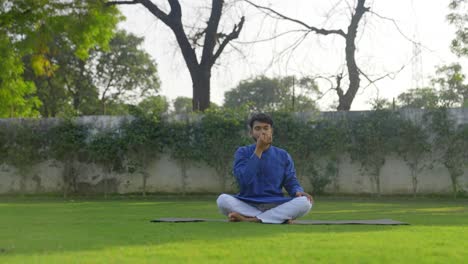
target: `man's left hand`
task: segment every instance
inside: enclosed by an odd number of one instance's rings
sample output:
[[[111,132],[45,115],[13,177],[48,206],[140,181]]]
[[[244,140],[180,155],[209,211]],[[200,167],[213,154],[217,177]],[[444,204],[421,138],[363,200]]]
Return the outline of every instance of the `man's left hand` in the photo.
[[[296,197],[306,196],[310,203],[311,201],[312,205],[314,202],[313,198],[310,194],[303,192],[296,192]]]

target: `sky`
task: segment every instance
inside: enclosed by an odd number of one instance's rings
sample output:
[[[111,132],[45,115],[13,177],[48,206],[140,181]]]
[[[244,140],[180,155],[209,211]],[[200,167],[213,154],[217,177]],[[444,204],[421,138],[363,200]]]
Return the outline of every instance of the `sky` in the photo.
[[[361,76],[361,88],[354,101],[351,110],[366,110],[371,108],[371,101],[376,98],[385,98],[391,101],[401,93],[417,85],[421,86],[428,85],[435,72],[436,66],[458,62],[462,64],[466,73],[468,66],[467,59],[457,57],[450,52],[449,45],[454,36],[455,28],[447,22],[445,17],[449,12],[447,0],[368,0],[366,4],[373,11],[365,14],[359,25],[356,43],[357,49],[356,55],[358,67],[372,80],[387,76],[371,85]],[[344,39],[338,36],[327,36],[310,34],[303,38],[303,33],[289,33],[270,41],[256,42],[288,31],[302,29],[299,25],[290,22],[273,19],[250,5],[239,2],[227,8],[221,19],[220,31],[228,33],[243,14],[246,19],[240,37],[231,44],[221,56],[212,72],[211,101],[223,105],[225,92],[237,86],[239,82],[262,74],[271,77],[294,75],[298,78],[306,76],[317,76],[330,77],[346,70],[344,66]],[[159,21],[142,5],[121,5],[120,9],[126,18],[119,27],[145,39],[143,47],[157,62],[161,86],[161,94],[172,100],[179,96],[192,97],[192,85],[189,73],[173,35],[169,28]],[[341,29],[345,31],[350,20],[350,8],[356,4],[354,0],[256,0],[256,4],[268,6],[290,17],[301,20],[309,25],[330,29]],[[184,25],[203,25],[209,14],[209,0],[181,0]],[[318,102],[321,110],[333,110],[337,103],[337,96],[330,90],[330,83],[320,78],[318,84],[323,94]],[[152,0],[164,10],[169,10],[165,0]],[[414,42],[420,43],[420,53],[416,52]],[[304,39],[294,48],[289,48],[300,39]],[[309,95],[316,99],[318,95]]]

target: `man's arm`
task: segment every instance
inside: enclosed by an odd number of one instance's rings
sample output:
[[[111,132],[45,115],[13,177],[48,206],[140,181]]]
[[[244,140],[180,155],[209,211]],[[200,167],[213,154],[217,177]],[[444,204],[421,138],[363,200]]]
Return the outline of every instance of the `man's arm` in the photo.
[[[233,172],[241,188],[244,186],[251,184],[257,173],[259,169],[260,165],[260,159],[254,152],[252,155],[248,155],[246,147],[241,147],[236,151],[235,155],[235,159],[233,168]]]
[[[241,188],[245,187],[247,185],[251,184],[258,171],[262,154],[271,144],[272,140],[272,136],[271,133],[262,133],[258,139],[257,138],[256,147],[254,153],[250,156],[246,151],[245,147],[238,148],[235,154],[235,158],[233,172]]]
[[[291,197],[295,197],[297,192],[304,192],[303,188],[300,185],[296,176],[296,171],[294,166],[294,162],[289,154],[287,154],[286,168],[285,173],[285,177],[283,185],[288,193]]]
[[[297,179],[293,160],[289,154],[287,154],[287,162],[286,175],[284,183],[284,186],[287,191],[291,197],[297,197],[306,196],[308,200],[312,203],[314,203],[313,197],[310,194],[306,193],[300,185]]]

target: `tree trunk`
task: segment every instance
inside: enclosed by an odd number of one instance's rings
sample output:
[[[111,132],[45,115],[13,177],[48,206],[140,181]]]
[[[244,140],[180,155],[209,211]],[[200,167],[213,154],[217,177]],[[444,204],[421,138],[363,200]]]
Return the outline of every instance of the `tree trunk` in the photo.
[[[457,198],[458,191],[457,184],[457,178],[453,175],[451,175],[452,187],[454,200],[455,199]]]
[[[185,158],[180,161],[181,174],[182,178],[182,195],[185,196],[187,191],[187,171]]]
[[[411,165],[410,168],[412,181],[413,193],[413,197],[416,197],[417,195],[418,180],[417,175],[417,165]]]
[[[356,48],[354,43],[355,37],[351,39],[348,34],[346,41],[346,60],[348,72],[349,80],[349,86],[347,92],[341,96],[339,96],[339,104],[337,108],[338,111],[349,111],[352,103],[359,88],[360,82],[359,73],[357,65],[355,59],[355,52]]]
[[[20,191],[23,197],[24,195],[25,197],[26,191],[26,185],[27,177],[25,172],[20,172]]]
[[[460,191],[458,178],[463,175],[463,168],[456,165],[455,166],[451,165],[446,162],[444,164],[447,169],[448,169],[452,185],[453,195],[456,200],[459,191]]]
[[[108,197],[108,175],[112,175],[112,169],[109,169],[105,171],[104,176],[104,196],[106,200]]]
[[[146,197],[146,193],[147,177],[148,177],[146,172],[143,172],[142,174],[143,178],[142,176],[143,181],[142,186],[142,196],[145,197]]]
[[[381,166],[377,167],[376,166],[374,173],[370,176],[373,178],[376,190],[376,194],[378,198],[379,197],[381,196],[380,175]]]
[[[148,174],[146,170],[147,164],[149,163],[147,158],[146,151],[143,151],[142,156],[142,164],[141,168],[142,180],[142,196],[145,197],[146,197],[146,190]],[[137,152],[138,154],[138,151]]]
[[[376,193],[379,198],[381,196],[380,183],[380,175],[376,175],[375,177],[375,181],[376,185],[377,193]]]
[[[208,108],[209,108],[210,104],[210,88],[211,68],[204,67],[198,66],[196,71],[191,72],[191,76],[193,84],[193,88],[192,111],[203,111]]]
[[[69,183],[68,179],[70,178],[69,175],[71,170],[70,169],[71,166],[69,162],[67,161],[65,161],[64,164],[63,173],[62,171],[63,189],[63,198],[65,199],[67,198]]]
[[[339,172],[340,159],[338,156],[335,161],[336,170],[335,171],[334,180],[333,178],[334,182],[334,189],[336,193],[339,191],[339,174],[340,170]]]
[[[73,107],[76,112],[79,112],[82,101],[82,94],[85,85],[84,80],[86,80],[85,74],[86,72],[85,66],[85,62],[80,60],[79,61],[80,77],[82,78],[83,82],[79,82],[77,83],[77,87],[75,87],[75,91],[71,92],[72,93],[73,101]],[[70,88],[69,90],[71,91],[74,89]]]
[[[349,84],[348,90],[343,95],[342,90],[338,91],[339,100],[339,104],[337,108],[338,111],[349,111],[352,103],[359,88],[360,83],[359,72],[356,62],[355,58],[355,54],[356,50],[355,41],[357,34],[357,30],[359,22],[364,14],[370,9],[364,6],[366,0],[359,0],[349,26],[345,37],[346,41],[346,45],[345,49],[347,69],[348,70]]]
[[[452,188],[454,200],[455,199],[457,198],[458,190],[458,183],[457,178],[458,178],[454,171],[449,169],[450,179],[451,177]]]
[[[210,103],[210,86],[211,68],[219,57],[229,42],[238,37],[244,23],[244,17],[242,17],[239,23],[234,25],[233,30],[229,33],[225,33],[217,32],[222,14],[224,4],[224,0],[212,0],[210,16],[202,33],[204,40],[201,57],[199,62],[196,53],[196,43],[192,45],[182,23],[182,8],[178,0],[168,0],[170,10],[168,13],[163,11],[158,5],[149,0],[140,0],[138,1],[108,1],[105,5],[134,4],[141,4],[147,8],[151,13],[165,24],[171,29],[175,36],[191,76],[193,84],[193,110],[203,111],[209,107]]]

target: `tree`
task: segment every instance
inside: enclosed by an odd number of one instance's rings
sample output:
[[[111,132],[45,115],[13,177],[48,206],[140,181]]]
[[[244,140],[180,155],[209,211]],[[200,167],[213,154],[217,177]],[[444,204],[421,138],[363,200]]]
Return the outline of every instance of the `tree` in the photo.
[[[154,95],[159,89],[159,79],[157,73],[156,63],[151,59],[149,54],[140,48],[143,39],[119,30],[110,42],[108,51],[99,47],[91,51],[89,57],[85,60],[76,57],[74,48],[67,39],[60,35],[54,37],[53,41],[47,43],[52,54],[48,56],[58,67],[52,75],[45,75],[37,76],[31,66],[26,67],[25,79],[33,81],[37,89],[37,93],[43,104],[40,110],[42,116],[53,116],[70,111],[77,115],[114,114],[128,114],[128,108],[126,104],[133,103],[138,99]],[[24,60],[29,61],[32,56],[26,56]]]
[[[432,152],[438,161],[442,163],[447,169],[449,173],[454,197],[456,198],[458,194],[464,191],[460,179],[464,173],[464,168],[467,164],[466,158],[468,155],[468,141],[466,136],[468,135],[468,126],[464,125],[459,125],[449,114],[447,108],[441,107],[428,112],[423,116],[424,120],[433,134],[432,141],[433,139],[432,145],[434,149]]]
[[[403,108],[409,108],[428,109],[432,109],[437,107],[439,102],[439,97],[437,92],[434,88],[430,87],[425,87],[423,88],[417,88],[411,89],[406,92],[401,93],[398,97],[399,105]]]
[[[447,15],[448,21],[456,27],[456,34],[455,38],[451,41],[451,48],[453,52],[459,56],[468,56],[468,16],[466,15],[468,12],[468,2],[465,0],[450,0],[449,6],[451,13]]]
[[[168,123],[167,127],[168,129],[167,135],[171,135],[168,138],[168,151],[173,159],[178,163],[180,170],[182,189],[182,193],[184,196],[187,192],[189,182],[189,178],[187,172],[191,161],[202,161],[204,156],[203,151],[205,150],[199,147],[199,139],[203,137],[200,135],[204,132],[201,128],[200,124],[195,122],[190,122],[188,118],[183,121],[176,121]],[[190,110],[191,108],[191,99],[190,101]]]
[[[118,31],[109,43],[110,51],[98,50],[92,55],[90,62],[93,75],[92,78],[97,88],[98,86],[102,108],[102,114],[106,114],[106,105],[108,101],[134,101],[141,97],[154,96],[159,90],[160,82],[157,73],[156,63],[151,58],[149,54],[140,48],[144,38],[139,38],[124,31]]]
[[[421,124],[415,124],[414,121],[406,120],[402,120],[400,125],[398,128],[398,137],[397,152],[404,160],[410,169],[413,195],[416,196],[418,190],[419,176],[424,169],[432,166],[431,153],[431,145],[429,141],[429,136],[427,132]]]
[[[173,103],[174,109],[174,113],[177,114],[183,114],[188,113],[192,111],[192,98],[180,96],[176,98]]]
[[[87,146],[88,157],[91,162],[100,165],[103,169],[103,177],[99,184],[101,185],[104,191],[105,198],[107,198],[109,192],[116,191],[116,179],[108,178],[115,172],[121,172],[124,168],[125,153],[127,153],[127,146],[122,139],[125,136],[119,131],[111,130],[113,131],[104,131],[97,134],[93,135]]]
[[[440,100],[443,106],[447,107],[460,106],[468,107],[468,85],[465,81],[465,76],[462,72],[461,64],[454,63],[449,65],[445,65],[437,68],[436,73],[437,77],[432,80],[434,85],[439,88],[440,94]]]
[[[93,79],[93,75],[89,66],[90,56],[85,60],[75,56],[75,48],[70,45],[68,41],[57,36],[56,43],[51,44],[54,49],[54,58],[57,62],[58,68],[53,76],[42,76],[47,79],[46,85],[56,85],[56,90],[61,89],[66,97],[63,101],[66,101],[62,109],[58,109],[57,113],[61,113],[70,111],[75,115],[94,115],[99,114],[100,109],[99,104],[99,93]],[[36,80],[39,95],[43,94],[48,97],[53,96],[43,86],[39,86]],[[56,100],[48,100],[42,96],[41,99],[45,103],[52,103]],[[94,48],[90,54],[95,53]],[[42,78],[36,77],[35,80]],[[44,89],[46,91],[41,93]]]
[[[141,174],[142,178],[142,195],[146,197],[146,189],[147,179],[149,176],[147,169],[151,161],[155,160],[161,153],[164,145],[162,131],[164,131],[163,124],[160,120],[153,118],[149,119],[144,116],[136,116],[136,118],[129,123],[122,125],[122,141],[125,146],[126,154],[131,172],[137,172]]]
[[[401,119],[398,113],[393,111],[385,110],[379,110],[373,111],[368,114],[361,117],[350,124],[350,135],[352,144],[349,149],[351,160],[360,162],[362,173],[368,174],[377,195],[381,194],[380,174],[383,167],[389,154],[396,151],[398,136],[397,132],[395,128],[399,127],[401,123]]]
[[[257,111],[270,111],[279,109],[284,107],[284,101],[289,99],[288,96],[288,87],[282,84],[279,78],[273,78],[271,79],[265,76],[259,76],[252,80],[241,81],[237,87],[229,91],[225,92],[225,101],[224,106],[226,107],[233,108],[244,104],[251,103],[252,110]]]
[[[90,0],[76,1],[46,0],[2,0],[0,4],[0,49],[2,53],[2,61],[0,65],[0,84],[1,116],[26,116],[37,115],[36,109],[40,103],[34,95],[35,89],[33,83],[25,81],[22,76],[25,66],[22,58],[27,55],[31,56],[30,64],[36,75],[41,76],[47,75],[51,76],[57,68],[56,63],[48,57],[53,53],[47,44],[57,35],[63,35],[75,49],[75,55],[84,60],[88,55],[88,51],[94,46],[99,45],[105,48],[113,33],[119,18],[117,8],[103,8],[101,1]]]
[[[224,0],[212,0],[210,16],[206,23],[206,27],[197,32],[192,36],[188,36],[186,32],[186,26],[183,25],[182,18],[182,8],[179,0],[167,0],[171,10],[167,13],[162,10],[160,4],[156,4],[149,0],[131,0],[129,1],[108,1],[106,5],[110,6],[124,4],[141,4],[146,8],[157,18],[170,28],[175,36],[192,79],[193,89],[193,97],[192,102],[194,111],[198,110],[203,111],[210,106],[210,90],[211,70],[215,63],[231,40],[238,38],[244,23],[244,17],[241,18],[238,24],[235,24],[231,32],[227,33],[218,32],[218,30],[225,2]],[[196,51],[198,47],[202,47],[201,56],[197,56]],[[203,38],[203,44],[198,43]]]
[[[20,62],[21,60],[18,55],[9,48],[9,40],[5,38],[6,34],[0,28],[0,53],[2,54],[2,58],[0,61],[0,118],[15,117],[31,117],[39,115],[36,109],[40,106],[40,100],[33,94],[37,91],[33,84],[33,83],[22,80],[23,68]]]
[[[370,100],[369,101],[369,102],[371,106],[371,110],[388,110],[393,108],[393,106],[391,102],[388,99],[377,97]]]
[[[51,53],[47,56],[49,60],[54,61],[56,68],[52,74],[37,75],[32,65],[32,55],[23,56],[25,67],[23,78],[29,82],[33,82],[37,90],[36,93],[42,103],[39,109],[41,116],[46,117],[53,117],[64,114],[73,113],[72,115],[94,115],[98,113],[99,109],[99,101],[97,89],[93,82],[91,72],[87,64],[88,59],[84,60],[76,57],[74,48],[70,43],[65,36],[59,34],[53,37],[51,41],[46,44]]]
[[[154,120],[158,120],[162,113],[167,113],[169,108],[169,103],[166,97],[164,96],[153,96],[146,98],[143,100],[138,104],[138,108],[144,116]]]
[[[225,93],[225,107],[234,108],[246,104],[251,104],[251,109],[255,111],[276,111],[280,110],[285,111],[317,111],[316,103],[308,96],[318,92],[318,87],[313,80],[306,78],[301,79],[297,85],[303,93],[295,95],[295,77],[291,76],[280,78],[269,78],[265,76],[260,76],[250,80],[241,81],[237,87]]]
[[[402,93],[397,97],[401,107],[405,108],[409,107],[411,108],[434,109],[440,106],[445,107],[455,107],[459,106],[466,107],[468,106],[468,85],[465,81],[465,76],[462,72],[461,64],[456,63],[451,64],[438,67],[436,71],[436,76],[431,80],[432,84],[432,87],[410,89],[409,91]]]
[[[358,27],[359,23],[366,12],[369,12],[370,8],[365,6],[366,0],[358,0],[354,9],[346,32],[341,29],[325,29],[312,26],[304,22],[284,15],[268,7],[260,6],[248,0],[244,0],[258,9],[265,10],[267,13],[276,18],[286,20],[297,24],[305,28],[307,32],[305,33],[304,37],[311,32],[323,35],[337,35],[345,39],[345,49],[346,65],[348,73],[349,83],[348,89],[345,92],[341,86],[341,81],[344,75],[340,74],[336,77],[336,86],[332,88],[336,91],[339,99],[339,103],[336,110],[343,111],[349,111],[356,94],[360,86],[360,77],[361,71],[357,65],[355,57],[356,49],[355,41],[356,41]]]

